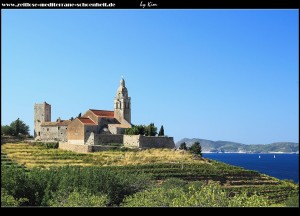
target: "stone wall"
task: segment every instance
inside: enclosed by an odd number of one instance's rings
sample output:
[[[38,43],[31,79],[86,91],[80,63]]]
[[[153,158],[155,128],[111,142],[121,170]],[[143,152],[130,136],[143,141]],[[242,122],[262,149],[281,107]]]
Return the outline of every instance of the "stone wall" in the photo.
[[[40,140],[45,141],[67,141],[67,126],[54,126],[50,125],[48,126],[41,126]]]
[[[41,129],[40,139],[44,141],[59,141],[58,132],[59,134],[58,127],[56,126],[42,126]]]
[[[134,148],[139,148],[140,143],[140,139],[141,135],[124,135],[123,139],[123,143],[125,147]]]
[[[68,143],[71,144],[90,145],[104,145],[113,143],[117,143],[122,144],[123,142],[123,135],[107,134],[96,134],[93,132],[89,132],[91,133],[86,133],[85,136],[84,140],[68,140]]]
[[[117,134],[117,128],[115,124],[108,124],[108,128],[109,132],[113,134]]]
[[[71,122],[68,127],[67,137],[68,141],[75,140],[81,140],[83,144],[84,140],[84,127],[82,123],[76,118],[76,119]]]
[[[60,142],[59,145],[59,149],[73,151],[79,153],[85,153],[101,151],[106,151],[111,149],[113,147],[102,146],[84,145],[76,144],[72,144]]]
[[[96,145],[100,145],[112,143],[118,143],[122,144],[123,142],[123,135],[111,134],[95,134],[94,137],[94,144]]]
[[[68,143],[71,144],[77,144],[84,145],[84,140],[70,140],[69,138]]]
[[[134,148],[173,148],[175,147],[175,143],[174,142],[173,137],[156,137],[137,135],[124,135],[123,139],[123,143],[125,147]]]
[[[63,141],[67,141],[67,130],[68,126],[58,126],[58,140]]]

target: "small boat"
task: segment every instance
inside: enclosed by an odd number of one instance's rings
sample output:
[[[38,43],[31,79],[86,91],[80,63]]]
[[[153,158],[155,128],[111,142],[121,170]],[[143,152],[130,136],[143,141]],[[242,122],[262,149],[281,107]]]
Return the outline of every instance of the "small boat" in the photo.
[[[260,154],[259,157],[260,158],[261,158]]]
[[[275,154],[274,157],[275,159]]]

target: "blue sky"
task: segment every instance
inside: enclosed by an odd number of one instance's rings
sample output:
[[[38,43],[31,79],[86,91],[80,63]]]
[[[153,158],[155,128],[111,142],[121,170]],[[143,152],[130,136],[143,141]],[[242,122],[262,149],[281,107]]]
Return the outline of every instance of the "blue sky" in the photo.
[[[33,129],[33,112],[34,104],[46,101],[52,105],[52,122],[59,118],[68,119],[86,111],[90,108],[109,110],[113,110],[113,100],[121,78],[123,74],[132,102],[132,124],[147,124],[154,122],[158,129],[163,123],[166,135],[173,136],[176,142],[182,138],[199,138],[240,142],[247,144],[269,143],[277,141],[287,141],[298,142],[299,118],[299,49],[298,10],[114,10],[50,10],[2,10],[2,36],[1,125],[8,124],[19,117]]]

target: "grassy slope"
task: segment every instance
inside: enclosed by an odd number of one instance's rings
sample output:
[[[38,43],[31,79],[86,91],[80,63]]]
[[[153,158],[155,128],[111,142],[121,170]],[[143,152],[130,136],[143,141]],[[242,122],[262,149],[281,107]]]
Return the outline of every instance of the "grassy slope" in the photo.
[[[297,192],[296,185],[273,178],[269,176],[261,174],[257,172],[248,170],[207,159],[199,160],[193,159],[192,155],[186,152],[167,149],[152,149],[140,151],[106,151],[89,154],[82,154],[56,149],[47,149],[44,147],[22,143],[17,144],[5,144],[1,146],[1,163],[9,165],[15,164],[29,168],[37,167],[46,168],[52,166],[63,166],[67,165],[88,166],[99,166],[106,167],[110,169],[121,169],[129,172],[133,172],[137,170],[152,174],[154,178],[160,181],[172,177],[180,178],[189,181],[204,180],[220,181],[223,186],[234,193],[246,188],[250,193],[255,191],[267,196],[275,203],[283,202],[290,194]]]

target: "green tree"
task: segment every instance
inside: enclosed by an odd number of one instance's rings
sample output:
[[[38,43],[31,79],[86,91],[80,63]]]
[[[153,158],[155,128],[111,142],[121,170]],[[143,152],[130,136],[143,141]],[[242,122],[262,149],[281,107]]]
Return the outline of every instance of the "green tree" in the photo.
[[[159,131],[158,136],[164,136],[164,129],[163,125],[162,125]]]
[[[75,118],[71,117],[70,120],[73,121],[74,119]]]
[[[79,113],[78,118],[81,117],[81,113]]]
[[[128,135],[138,135],[139,133],[138,128],[134,126],[131,128],[126,128],[125,130],[125,134]]]
[[[201,142],[195,142],[189,149],[192,153],[198,155],[202,157],[202,149],[200,143]]]
[[[8,125],[3,125],[5,126],[1,126],[1,135],[13,135],[13,129]]]
[[[155,127],[154,123],[150,123],[149,125],[145,127],[145,136],[156,136],[157,132],[157,128]]]
[[[10,125],[11,128],[13,132],[11,133],[16,136],[20,134],[25,135],[29,135],[29,126],[24,123],[23,121],[18,118],[17,120],[12,122]]]
[[[130,128],[125,129],[125,134],[128,135],[144,135],[145,133],[145,126],[143,125],[134,125]]]
[[[136,128],[137,126],[138,134],[143,135],[145,134],[145,126],[143,125],[137,125]]]
[[[183,150],[187,150],[187,146],[185,142],[184,142],[180,144],[179,149]]]

